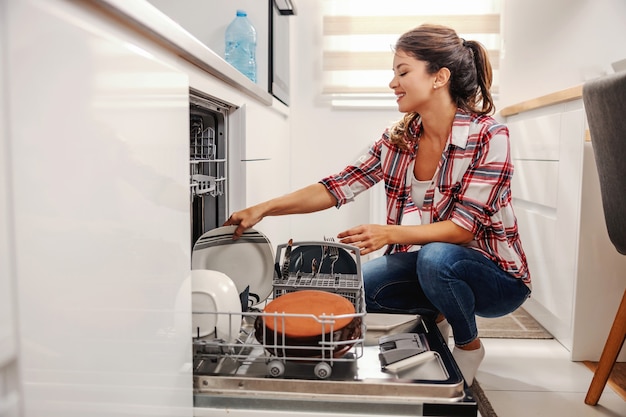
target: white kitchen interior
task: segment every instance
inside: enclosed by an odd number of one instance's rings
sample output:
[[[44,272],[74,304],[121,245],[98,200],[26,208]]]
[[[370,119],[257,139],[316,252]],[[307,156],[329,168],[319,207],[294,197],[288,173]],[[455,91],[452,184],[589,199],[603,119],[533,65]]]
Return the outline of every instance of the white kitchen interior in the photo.
[[[180,291],[190,274],[189,91],[225,110],[229,158],[228,211],[236,210],[309,184],[345,166],[399,116],[391,97],[366,106],[356,100],[341,105],[320,92],[324,7],[373,16],[403,5],[401,0],[378,2],[358,0],[295,0],[296,15],[277,17],[288,26],[288,39],[274,39],[289,52],[289,105],[270,94],[268,4],[267,0],[0,0],[0,170],[0,417],[289,415],[334,417],[334,413],[194,408],[190,328],[191,298]],[[553,335],[554,340],[486,340],[487,356],[476,376],[500,416],[626,416],[626,403],[607,386],[597,407],[582,403],[592,374],[580,361],[597,361],[625,287],[626,260],[610,245],[604,225],[592,148],[579,89],[585,81],[614,71],[611,64],[626,58],[626,3],[622,0],[492,0],[501,17],[501,40],[496,115],[509,124],[516,172],[513,188],[516,210],[534,281],[533,297],[523,306]],[[308,215],[266,218],[257,226],[275,246],[290,239],[319,240],[357,224],[380,221],[381,201],[377,193],[367,193],[348,206]],[[223,61],[223,32],[238,8],[246,10],[258,33],[258,81],[256,85]],[[548,101],[544,106],[528,105],[538,98]],[[618,360],[626,361],[624,349]]]

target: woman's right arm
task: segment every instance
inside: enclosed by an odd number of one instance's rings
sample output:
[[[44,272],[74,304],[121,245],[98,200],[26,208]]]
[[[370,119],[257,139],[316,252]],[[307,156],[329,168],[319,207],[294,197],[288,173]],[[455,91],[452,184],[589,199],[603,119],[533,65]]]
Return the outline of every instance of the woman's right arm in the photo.
[[[229,218],[223,225],[237,225],[233,238],[238,239],[246,229],[251,228],[267,216],[275,216],[293,214],[302,214],[320,211],[332,207],[338,207],[352,200],[359,194],[372,186],[382,179],[380,155],[383,143],[387,139],[384,135],[360,155],[354,163],[349,165],[340,173],[325,178],[316,183],[280,197],[270,200],[234,213]]]
[[[238,225],[233,235],[234,239],[240,238],[245,230],[252,227],[262,220],[265,216],[277,216],[291,214],[302,214],[320,211],[335,206],[337,201],[324,185],[320,183],[316,183],[311,185],[277,198],[272,199],[240,211],[234,212],[224,224],[224,226],[233,225]]]

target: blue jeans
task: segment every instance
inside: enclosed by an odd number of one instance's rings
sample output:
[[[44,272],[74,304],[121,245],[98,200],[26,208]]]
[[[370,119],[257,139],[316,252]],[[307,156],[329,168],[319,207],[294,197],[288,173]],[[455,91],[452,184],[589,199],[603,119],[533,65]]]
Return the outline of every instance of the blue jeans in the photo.
[[[490,317],[497,317],[505,315],[517,309],[530,296],[530,288],[519,279],[514,277],[501,269],[492,261],[477,250],[454,244],[434,242],[423,246],[419,251],[386,255],[364,263],[362,267],[367,312],[418,314],[434,317],[440,313],[444,315],[452,327],[455,343],[462,346],[478,338],[475,316]]]

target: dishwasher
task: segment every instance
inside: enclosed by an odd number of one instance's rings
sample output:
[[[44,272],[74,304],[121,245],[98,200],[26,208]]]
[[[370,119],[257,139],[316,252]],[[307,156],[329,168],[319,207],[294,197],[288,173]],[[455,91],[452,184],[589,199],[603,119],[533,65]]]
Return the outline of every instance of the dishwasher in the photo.
[[[478,416],[477,405],[471,389],[467,387],[455,362],[434,321],[416,314],[400,326],[389,329],[373,325],[374,319],[386,315],[366,314],[359,252],[354,247],[325,239],[321,241],[287,242],[276,247],[271,296],[265,302],[250,308],[244,307],[239,335],[222,339],[193,338],[193,357],[194,416],[253,415],[257,413],[282,413],[286,415],[365,416],[385,415],[414,416]],[[275,299],[301,291],[321,291],[342,296],[354,306],[354,312],[342,315],[311,314],[309,318],[322,326],[321,338],[315,345],[307,346],[306,354],[301,354],[288,338],[266,329],[258,323],[279,323],[304,314],[285,312],[266,312],[267,308]],[[355,325],[356,330],[349,339],[334,339],[340,319],[346,319]],[[205,314],[231,314],[217,311]]]

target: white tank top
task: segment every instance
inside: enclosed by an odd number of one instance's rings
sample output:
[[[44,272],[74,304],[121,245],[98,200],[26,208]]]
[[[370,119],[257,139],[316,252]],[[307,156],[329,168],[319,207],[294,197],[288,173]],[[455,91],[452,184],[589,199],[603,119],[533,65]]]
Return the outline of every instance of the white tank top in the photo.
[[[417,180],[414,175],[411,175],[411,197],[414,203],[417,207],[421,209],[424,203],[425,194],[430,185],[433,180]]]

